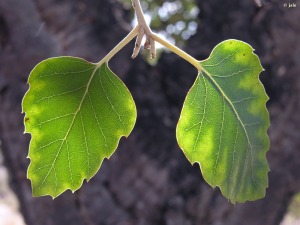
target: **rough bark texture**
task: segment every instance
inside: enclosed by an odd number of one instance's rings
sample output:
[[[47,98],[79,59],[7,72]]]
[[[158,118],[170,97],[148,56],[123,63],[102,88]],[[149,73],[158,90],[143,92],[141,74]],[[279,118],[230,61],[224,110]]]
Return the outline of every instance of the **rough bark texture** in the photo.
[[[296,9],[285,9],[280,1],[269,2],[261,9],[256,8],[254,1],[198,1],[200,22],[197,34],[190,39],[185,49],[198,59],[205,59],[216,44],[227,38],[235,38],[243,40],[251,44],[259,55],[266,70],[261,77],[271,99],[268,104],[271,117],[271,127],[269,131],[271,139],[271,149],[267,156],[271,167],[269,187],[265,198],[261,200],[233,206],[217,190],[213,190],[203,181],[198,166],[190,166],[177,144],[175,138],[175,127],[185,95],[196,77],[196,70],[191,66],[174,55],[164,53],[155,68],[150,66],[140,57],[134,61],[130,59],[133,43],[123,49],[110,63],[111,68],[122,78],[132,92],[138,108],[138,119],[135,129],[127,140],[123,140],[111,160],[104,162],[98,174],[73,195],[68,191],[53,201],[50,197],[32,198],[30,183],[26,178],[26,170],[30,160],[26,159],[30,135],[23,135],[23,116],[21,110],[21,100],[28,87],[26,81],[31,69],[40,61],[48,57],[60,55],[70,55],[82,57],[96,62],[130,31],[128,14],[116,0],[105,1],[93,0],[88,1],[72,0],[59,1],[55,0],[0,0],[0,138],[2,142],[1,148],[11,174],[11,185],[20,199],[22,212],[28,224],[61,225],[69,224],[78,225],[86,224],[90,225],[169,224],[179,225],[206,224],[250,225],[255,224],[275,225],[280,223],[291,197],[300,189],[300,139],[300,77],[299,14]]]

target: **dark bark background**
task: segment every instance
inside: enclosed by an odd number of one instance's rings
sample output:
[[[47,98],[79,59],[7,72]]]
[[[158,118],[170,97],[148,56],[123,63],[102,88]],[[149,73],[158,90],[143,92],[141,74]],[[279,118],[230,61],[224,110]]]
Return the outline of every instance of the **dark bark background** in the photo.
[[[122,139],[119,147],[111,159],[104,162],[99,172],[88,184],[84,182],[82,188],[73,195],[69,190],[54,200],[49,197],[32,198],[30,182],[26,177],[26,170],[30,160],[26,159],[30,135],[24,135],[23,118],[21,111],[21,100],[28,87],[26,82],[31,69],[39,62],[48,57],[63,55],[72,55],[96,62],[126,35],[130,29],[130,15],[117,0],[0,0],[0,132],[1,148],[11,177],[10,184],[20,200],[22,212],[28,225],[124,225],[137,224],[196,225],[200,224],[225,225],[256,224],[275,225],[281,222],[292,196],[300,190],[300,26],[300,4],[295,8],[284,8],[282,0],[266,1],[264,7],[258,9],[254,1],[226,0],[196,1],[200,9],[197,33],[186,43],[185,50],[198,59],[206,58],[214,46],[225,39],[234,38],[246,41],[254,47],[265,69],[260,77],[271,100],[267,104],[271,118],[271,126],[269,130],[271,141],[271,148],[267,156],[271,169],[266,197],[258,201],[232,205],[221,195],[218,189],[213,190],[203,180],[198,166],[191,166],[178,146],[175,137],[175,128],[184,99],[196,76],[196,69],[173,54],[164,53],[155,67],[150,66],[140,57],[131,61],[132,42],[110,61],[110,66],[126,84],[132,93],[138,109],[138,119],[134,130],[127,140]]]

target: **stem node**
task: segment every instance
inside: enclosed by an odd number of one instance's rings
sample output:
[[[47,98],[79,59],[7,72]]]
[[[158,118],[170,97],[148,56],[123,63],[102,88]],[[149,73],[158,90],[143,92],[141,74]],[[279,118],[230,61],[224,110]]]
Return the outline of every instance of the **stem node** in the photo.
[[[146,36],[146,40],[144,44],[144,49],[150,49],[151,60],[152,59],[154,59],[156,55],[155,41],[154,40],[152,37],[153,32],[152,32],[150,28],[146,22],[139,0],[132,0],[132,4],[134,9],[135,10],[138,22],[138,26],[140,27],[139,34],[137,37],[136,41],[136,45],[138,42],[139,46],[135,45],[132,56],[132,58],[135,58],[137,56],[141,46],[142,39],[145,35]]]

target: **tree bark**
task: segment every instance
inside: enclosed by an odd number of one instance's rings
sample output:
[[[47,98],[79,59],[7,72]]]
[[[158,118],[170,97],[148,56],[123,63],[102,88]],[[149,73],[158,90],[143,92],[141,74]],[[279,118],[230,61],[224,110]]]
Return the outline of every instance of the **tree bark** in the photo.
[[[23,117],[21,113],[21,101],[28,87],[26,81],[31,69],[40,61],[48,57],[63,55],[71,55],[81,57],[94,62],[98,61],[130,31],[129,20],[129,12],[124,10],[121,4],[114,0],[106,1],[91,1],[67,0],[62,2],[53,0],[0,0],[0,134],[1,146],[11,177],[11,185],[21,201],[21,209],[27,224],[63,225],[68,224],[99,224],[112,225],[139,224],[143,225],[154,224],[210,224],[214,225],[225,224],[256,224],[275,225],[281,222],[291,198],[300,188],[300,154],[298,150],[300,146],[299,136],[300,132],[300,107],[299,48],[296,39],[300,31],[294,21],[299,21],[296,11],[285,11],[278,2],[266,5],[261,9],[257,9],[253,1],[222,1],[196,1],[200,8],[198,32],[187,43],[185,49],[198,59],[205,59],[216,44],[228,38],[237,38],[250,43],[256,50],[266,71],[260,76],[271,99],[268,104],[271,117],[271,126],[269,130],[271,141],[271,149],[267,155],[270,164],[269,187],[265,198],[257,201],[233,206],[221,195],[218,189],[213,190],[203,180],[198,166],[191,166],[176,143],[175,136],[176,125],[185,96],[196,76],[197,71],[186,62],[174,55],[164,53],[155,67],[150,66],[139,56],[134,61],[130,59],[133,47],[133,43],[126,47],[110,61],[110,67],[126,83],[136,102],[138,113],[138,119],[134,130],[127,140],[122,139],[119,148],[109,161],[104,161],[98,174],[73,195],[68,191],[54,200],[49,197],[32,198],[30,182],[26,177],[26,172],[29,162],[27,158],[30,135],[24,134]],[[287,32],[286,27],[292,27]]]

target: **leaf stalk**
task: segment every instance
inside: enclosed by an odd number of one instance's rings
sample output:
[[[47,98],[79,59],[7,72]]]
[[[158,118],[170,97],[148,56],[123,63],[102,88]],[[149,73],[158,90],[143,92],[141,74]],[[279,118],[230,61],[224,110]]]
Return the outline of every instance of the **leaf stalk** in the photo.
[[[187,61],[195,67],[196,67],[198,71],[202,71],[204,70],[200,63],[200,62],[190,55],[176,46],[167,41],[160,37],[156,34],[152,32],[151,37],[156,41],[179,56]]]
[[[117,53],[131,41],[137,35],[139,30],[139,26],[136,26],[127,36],[112,49],[102,60],[97,63],[96,64],[96,69],[100,68],[103,63],[107,62]]]
[[[132,0],[134,8],[136,12],[138,20],[138,25],[118,44],[100,61],[96,65],[96,69],[100,68],[103,63],[107,62],[118,52],[130,42],[133,38],[137,37],[133,53],[132,58],[136,57],[139,51],[143,35],[146,35],[146,42],[144,48],[150,48],[151,54],[151,58],[155,58],[155,41],[159,43],[191,64],[199,71],[205,71],[200,62],[190,55],[176,46],[160,37],[152,31],[146,23],[143,12],[141,8],[139,0]]]

